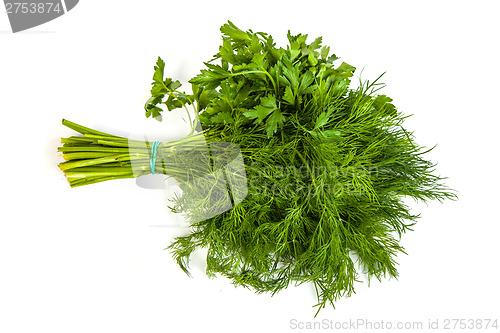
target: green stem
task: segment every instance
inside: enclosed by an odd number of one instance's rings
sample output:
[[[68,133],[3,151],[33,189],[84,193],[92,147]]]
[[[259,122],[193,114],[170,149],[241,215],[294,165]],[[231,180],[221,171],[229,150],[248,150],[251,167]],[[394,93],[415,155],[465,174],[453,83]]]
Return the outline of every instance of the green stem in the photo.
[[[69,128],[70,128],[82,134],[88,134],[103,135],[109,137],[119,138],[126,139],[118,136],[112,135],[102,132],[85,127],[72,122],[65,119],[62,119],[62,124]]]
[[[171,90],[163,81],[162,84],[165,87],[169,93],[169,95],[173,97],[179,101],[185,110],[187,114],[189,121],[190,126],[192,130],[193,131],[194,131],[193,126],[192,119],[189,111],[185,103],[180,99],[178,97],[175,93],[176,91]],[[190,102],[192,105],[192,101],[188,99]]]
[[[277,87],[275,81],[271,75],[270,74],[270,73],[265,70],[261,69],[263,70],[260,70],[244,71],[230,74],[230,76],[234,76],[248,74],[256,74],[254,73],[264,74],[269,78],[273,86],[276,95],[278,95],[278,92]]]
[[[137,177],[151,173],[150,158],[152,142],[136,140],[130,140],[94,130],[63,119],[64,125],[83,134],[82,138],[75,136],[61,139],[62,146],[58,147],[58,151],[63,153],[64,161],[59,164],[60,169],[64,172],[69,182],[72,187],[101,182],[106,180]],[[191,176],[195,176],[189,165],[176,159],[182,158],[186,152],[194,152],[207,150],[204,132],[190,135],[181,139],[164,142],[159,145],[157,152],[156,170],[161,173],[181,179]]]

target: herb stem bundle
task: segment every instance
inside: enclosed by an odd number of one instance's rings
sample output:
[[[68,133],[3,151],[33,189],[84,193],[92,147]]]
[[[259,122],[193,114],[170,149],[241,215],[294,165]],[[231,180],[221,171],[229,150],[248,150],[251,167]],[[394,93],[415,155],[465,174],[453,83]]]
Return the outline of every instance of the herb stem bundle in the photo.
[[[152,142],[148,141],[132,140],[98,131],[88,128],[65,119],[63,119],[62,124],[82,134],[84,136],[73,136],[61,139],[62,146],[58,148],[66,162],[59,163],[59,167],[65,174],[71,187],[75,187],[115,179],[134,178],[151,173],[150,164]],[[178,176],[187,174],[182,166],[175,163],[168,163],[169,156],[173,158],[177,151],[191,149],[204,149],[204,138],[203,133],[197,133],[182,139],[163,142],[158,146],[157,155],[161,157],[157,159],[155,166],[159,173],[171,176]]]

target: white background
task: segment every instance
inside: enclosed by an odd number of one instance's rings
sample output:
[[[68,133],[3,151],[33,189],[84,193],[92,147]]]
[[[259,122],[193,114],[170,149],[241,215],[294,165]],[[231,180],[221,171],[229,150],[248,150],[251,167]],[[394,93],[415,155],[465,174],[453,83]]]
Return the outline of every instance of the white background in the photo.
[[[325,319],[340,322],[363,319],[376,323],[423,322],[424,332],[430,320],[438,320],[441,328],[447,318],[499,319],[500,310],[498,277],[499,231],[498,130],[500,66],[498,6],[495,1],[244,1],[81,1],[72,11],[58,19],[22,33],[12,35],[6,13],[0,12],[0,166],[2,199],[0,205],[0,332],[197,332],[202,331],[235,332],[295,332],[293,323],[305,324]],[[184,224],[167,210],[167,193],[139,188],[133,180],[115,181],[71,190],[56,164],[61,161],[56,151],[60,138],[74,133],[61,125],[62,117],[104,131],[159,140],[182,136],[188,129],[175,113],[160,123],[144,117],[143,105],[148,96],[155,58],[160,55],[167,64],[167,74],[184,82],[198,73],[207,59],[217,52],[220,39],[219,27],[229,19],[241,28],[269,32],[283,47],[287,30],[322,38],[342,60],[356,66],[363,79],[374,79],[384,71],[385,93],[392,97],[400,110],[413,116],[405,123],[423,146],[439,145],[427,157],[438,163],[437,173],[449,177],[447,184],[458,191],[459,201],[411,205],[422,217],[414,231],[404,236],[401,242],[409,254],[398,257],[400,280],[356,284],[356,295],[337,301],[336,309],[326,308],[314,319],[315,289],[305,284],[272,297],[231,285],[224,277],[211,280],[204,276],[203,252],[198,252],[192,265],[193,278],[188,278],[176,265],[168,252],[163,250],[176,236],[188,232]]]

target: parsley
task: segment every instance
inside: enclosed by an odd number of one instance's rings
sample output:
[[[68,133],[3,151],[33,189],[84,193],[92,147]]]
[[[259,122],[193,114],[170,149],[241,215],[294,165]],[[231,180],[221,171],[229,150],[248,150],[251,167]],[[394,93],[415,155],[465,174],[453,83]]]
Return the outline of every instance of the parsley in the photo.
[[[181,83],[164,76],[165,62],[159,57],[155,65],[150,97],[145,104],[145,115],[161,121],[164,110],[185,109],[192,131],[186,138],[161,144],[158,149],[161,160],[156,167],[162,173],[175,178],[180,182],[184,194],[173,199],[172,210],[185,213],[191,223],[192,233],[178,238],[168,248],[183,270],[189,274],[189,257],[197,247],[208,248],[207,274],[228,276],[236,285],[254,288],[257,292],[276,293],[292,284],[311,283],[317,288],[318,310],[344,296],[351,296],[359,273],[378,278],[398,276],[395,257],[404,250],[397,240],[416,222],[418,215],[412,214],[403,199],[409,197],[420,201],[454,199],[456,195],[442,183],[443,178],[433,174],[435,165],[424,158],[426,152],[403,127],[405,116],[393,105],[390,97],[378,93],[383,86],[378,79],[373,82],[362,82],[358,89],[349,88],[355,67],[344,62],[337,64],[338,59],[318,37],[308,44],[307,35],[287,33],[287,48],[277,47],[270,34],[241,30],[229,21],[221,27],[222,41],[218,52],[190,82],[192,93],[181,92]],[[150,142],[134,141],[100,132],[63,120],[64,124],[84,135],[62,139],[60,150],[67,161],[60,164],[72,187],[113,179],[137,177],[149,173]],[[217,187],[204,176],[217,171],[217,166],[201,148],[206,139],[213,153],[217,147],[239,147],[245,167],[244,173],[226,173],[225,177],[232,177],[245,186],[222,187],[221,193],[231,192],[234,207],[227,209],[227,198],[213,194]],[[225,155],[230,149],[219,149]]]

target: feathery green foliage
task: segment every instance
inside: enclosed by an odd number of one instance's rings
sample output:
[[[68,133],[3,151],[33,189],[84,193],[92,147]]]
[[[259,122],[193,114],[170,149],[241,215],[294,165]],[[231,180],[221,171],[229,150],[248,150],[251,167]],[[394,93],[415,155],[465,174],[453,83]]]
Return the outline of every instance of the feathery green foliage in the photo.
[[[177,159],[162,172],[180,180],[184,194],[174,199],[174,211],[184,212],[191,221],[192,233],[178,238],[168,247],[184,272],[189,273],[189,257],[198,248],[207,248],[207,273],[210,277],[218,274],[231,278],[234,284],[252,288],[258,292],[276,293],[292,284],[314,283],[318,297],[318,310],[344,296],[350,296],[360,273],[379,279],[398,276],[395,257],[404,251],[398,240],[417,220],[403,200],[409,197],[420,201],[452,199],[456,197],[442,182],[442,178],[433,174],[435,165],[424,158],[426,152],[402,126],[406,116],[396,109],[389,97],[378,93],[382,86],[378,81],[361,83],[357,89],[349,88],[355,67],[345,63],[336,64],[338,59],[318,37],[309,44],[306,35],[287,35],[289,43],[286,48],[277,47],[271,36],[265,33],[241,30],[230,22],[221,27],[223,38],[219,51],[191,81],[192,94],[179,91],[180,82],[164,77],[165,63],[159,57],[155,67],[151,95],[145,106],[146,116],[160,120],[164,105],[169,110],[194,108],[190,138],[201,125],[205,139],[210,143],[231,143],[239,147],[245,164],[247,196],[230,210],[206,219],[202,215],[221,204],[223,199],[205,196],[211,183],[198,182],[194,187],[184,168],[176,168]],[[200,164],[198,155],[183,154],[182,159]],[[85,182],[89,175],[83,175],[79,182]],[[176,144],[162,144],[162,147],[172,147]]]

